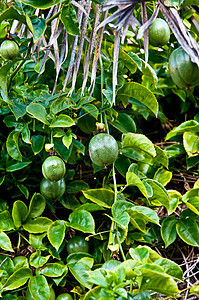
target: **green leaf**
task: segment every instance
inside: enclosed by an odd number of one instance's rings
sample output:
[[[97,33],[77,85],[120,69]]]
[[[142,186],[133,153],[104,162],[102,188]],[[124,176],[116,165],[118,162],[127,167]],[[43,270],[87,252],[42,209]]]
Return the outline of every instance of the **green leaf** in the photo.
[[[199,295],[199,285],[194,285],[196,286],[192,286],[190,289],[190,294],[192,294]]]
[[[39,275],[39,274],[35,276],[30,278],[28,286],[29,288],[29,290],[34,300],[44,300],[49,299],[50,295],[50,289],[48,283],[46,279],[43,275]]]
[[[138,83],[134,82],[129,82],[127,83],[126,83],[119,89],[117,93],[117,97],[122,100],[122,99],[126,97],[127,98],[131,97],[134,98],[142,103],[148,108],[157,116],[158,110],[158,103],[156,98],[152,92],[144,86]]]
[[[172,190],[168,190],[168,192],[170,200],[170,209],[168,210],[168,214],[171,215],[176,209],[178,205],[181,200],[182,196],[181,195],[178,191]]]
[[[170,131],[167,135],[165,139],[167,140],[179,134],[183,134],[185,132],[199,132],[199,122],[198,122],[194,120],[188,120],[190,121],[186,121],[182,123],[177,127],[176,127]]]
[[[162,223],[161,226],[161,235],[163,240],[165,244],[165,248],[166,248],[176,240],[177,236],[176,225],[177,221],[175,217],[173,216],[169,216],[165,218],[164,218]]]
[[[26,161],[25,162],[25,158],[23,158],[24,161],[22,162],[21,162],[14,160],[13,159],[8,162],[6,166],[6,171],[9,172],[14,172],[22,169],[26,167],[30,164],[31,164],[31,161]]]
[[[33,252],[35,253],[32,253],[29,259],[29,262],[32,267],[36,268],[40,268],[44,266],[47,262],[50,259],[51,255],[45,256],[38,255],[40,254],[37,252]]]
[[[4,12],[0,14],[0,23],[5,20],[10,20],[8,19],[17,20],[25,24],[26,24],[26,19],[24,15],[19,14],[17,10],[12,6],[9,7],[9,8],[3,11]]]
[[[70,182],[69,182],[66,187],[66,192],[69,194],[74,194],[82,191],[86,191],[89,190],[89,184],[82,180],[74,180]]]
[[[43,35],[47,27],[46,22],[46,20],[40,17],[38,19],[38,17],[34,19],[31,19],[33,30],[33,37],[34,43]]]
[[[2,91],[4,95],[4,97],[2,97],[3,101],[5,101],[7,103],[11,104],[11,103],[7,96],[8,93],[7,88],[7,77],[11,67],[12,67],[13,63],[10,63],[10,62],[6,64],[2,66],[1,65],[0,72],[0,88]]]
[[[147,191],[145,186],[140,179],[135,173],[131,172],[127,172],[126,175],[126,179],[128,187],[130,185],[138,187],[141,193],[147,198],[148,198]]]
[[[69,98],[65,98],[67,97],[63,96],[61,97],[60,97],[54,101],[52,103],[50,107],[50,110],[51,114],[56,114],[72,106],[71,99]]]
[[[162,166],[161,168],[157,169],[156,174],[155,172],[154,177],[153,179],[157,181],[163,185],[164,186],[168,183],[169,183],[172,178],[172,172],[164,169]]]
[[[136,125],[132,117],[129,115],[125,113],[121,113],[119,112],[117,117],[113,122],[112,120],[111,125],[120,131],[120,132],[125,133],[131,132],[135,133],[136,131]]]
[[[95,233],[95,223],[93,218],[90,212],[83,210],[74,210],[69,216],[69,226],[73,228],[74,229],[81,231],[85,233]]]
[[[166,207],[168,211],[170,208],[170,202],[169,195],[165,188],[164,188],[162,184],[157,181],[151,179],[147,179],[143,181],[147,183],[152,187],[153,191],[153,194],[151,198],[149,199],[152,204],[157,205],[162,205]]]
[[[155,157],[156,155],[155,147],[154,146],[152,142],[144,135],[143,134],[127,133],[125,136],[124,134],[124,138],[122,142],[122,148],[132,148],[136,150],[140,155],[143,153],[149,154],[150,156]]]
[[[36,155],[42,151],[44,147],[45,143],[45,137],[42,135],[33,135],[32,138],[32,144],[31,144],[33,152],[34,152],[34,155]]]
[[[67,264],[69,268],[70,271],[75,278],[78,282],[89,289],[93,288],[92,287],[92,285],[89,281],[89,278],[88,271],[90,271],[92,266],[94,262],[94,259],[90,257],[83,257],[73,263],[69,259],[69,258],[74,257],[74,258],[77,257],[76,254],[71,254],[68,259],[69,260]]]
[[[39,193],[34,193],[30,202],[29,209],[29,218],[34,218],[40,216],[43,212],[45,208],[46,204],[45,198]]]
[[[155,291],[162,294],[172,296],[179,291],[178,288],[177,284],[172,277],[171,277],[165,273],[164,272],[163,268],[159,267],[160,266],[155,266],[155,264],[144,264],[138,267],[137,266],[137,270],[141,271],[142,274],[139,286],[141,291],[142,290],[150,290]]]
[[[72,143],[72,137],[74,137],[70,134],[66,134],[68,135],[64,135],[62,139],[62,141],[65,146],[65,147],[69,149],[69,147]]]
[[[9,211],[7,210],[3,210],[5,211],[0,212],[0,231],[9,231],[13,229],[14,229],[14,225],[13,220]]]
[[[156,264],[160,266],[164,269],[164,272],[171,276],[176,280],[178,280],[182,281],[183,277],[183,272],[182,270],[176,262],[175,264],[175,262],[165,258],[160,258],[154,262]]]
[[[84,112],[91,114],[96,120],[99,114],[99,112],[96,106],[92,104],[87,104],[83,106],[82,105],[82,109],[86,111]]]
[[[183,144],[186,151],[189,157],[198,155],[199,153],[199,134],[194,132],[185,132],[183,135]]]
[[[156,145],[154,145],[156,151],[156,155],[153,160],[153,164],[158,163],[156,164],[161,164],[163,166],[168,169],[169,164],[169,160],[166,153],[161,148]]]
[[[5,233],[2,231],[0,231],[0,249],[3,249],[7,251],[14,252],[13,248],[12,247],[11,242],[9,238],[6,233]]]
[[[21,183],[17,183],[17,186],[21,192],[25,197],[27,200],[29,197],[29,191],[26,186]]]
[[[130,70],[131,74],[134,74],[135,73],[137,69],[137,65],[136,63],[128,53],[126,53],[120,46],[119,53],[119,59],[121,59],[125,66]]]
[[[177,232],[180,238],[186,243],[190,245],[198,247],[199,245],[199,230],[198,225],[193,219],[189,218],[184,218],[177,221]]]
[[[65,221],[59,220],[57,220],[51,224],[48,229],[47,234],[48,238],[50,242],[53,246],[58,251],[64,239],[65,235],[66,226],[65,225]]]
[[[187,207],[196,214],[199,215],[199,197],[197,196],[190,198],[189,200],[185,202]]]
[[[44,1],[38,0],[22,0],[22,1],[24,4],[32,6],[36,8],[47,9],[57,4],[64,2],[64,0],[42,0]]]
[[[32,274],[32,273],[31,269],[27,268],[21,268],[17,270],[8,278],[8,280],[6,282],[5,287],[4,285],[3,291],[12,290],[16,289],[22,286],[26,283],[29,278],[31,278]]]
[[[151,209],[147,207],[141,206],[135,206],[130,209],[125,210],[127,211],[130,217],[130,218],[134,219],[134,218],[143,220],[147,222],[155,223],[155,224],[159,225],[159,219],[157,213]]]
[[[27,106],[27,112],[31,115],[36,119],[40,121],[45,124],[49,125],[49,121],[47,119],[47,114],[46,110],[44,106],[38,103],[32,103]]]
[[[40,274],[44,275],[48,277],[57,277],[62,276],[62,275],[65,271],[67,268],[66,266],[60,263],[47,263],[42,269],[40,272]]]
[[[74,125],[75,125],[74,121],[67,115],[60,114],[60,115],[53,119],[52,123],[50,125],[51,128],[58,127],[70,127]]]
[[[18,228],[23,224],[26,219],[28,213],[28,209],[24,202],[23,202],[19,200],[18,200],[14,202],[12,210],[12,216],[14,223],[14,225]]]
[[[24,256],[17,256],[13,259],[14,267],[14,271],[18,270],[25,267],[28,268],[29,268],[29,265],[28,258]]]
[[[80,34],[79,29],[79,24],[77,20],[76,12],[75,8],[71,5],[68,5],[63,7],[61,15],[61,21],[62,21],[67,32],[71,35],[78,35]]]
[[[14,131],[10,132],[6,141],[6,147],[9,155],[14,159],[22,162],[22,155],[20,151],[18,143],[19,139],[20,132],[18,131],[12,130]]]
[[[131,202],[123,200],[118,200],[120,201],[117,201],[113,204],[112,209],[112,213],[113,217],[115,217],[123,213],[125,210],[130,209],[135,206],[134,205],[134,204],[131,203]]]
[[[40,217],[36,218],[27,222],[23,225],[24,230],[25,230],[31,233],[42,233],[47,231],[49,227],[52,223],[52,220],[49,219],[45,217]]]
[[[112,205],[114,201],[114,192],[110,190],[102,188],[98,188],[100,189],[90,189],[86,191],[83,191],[84,196],[88,199],[99,205],[107,208],[111,208]]]

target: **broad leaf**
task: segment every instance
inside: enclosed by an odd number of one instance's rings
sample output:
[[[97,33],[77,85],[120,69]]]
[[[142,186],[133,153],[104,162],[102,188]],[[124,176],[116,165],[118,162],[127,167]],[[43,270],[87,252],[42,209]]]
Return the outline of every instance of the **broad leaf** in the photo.
[[[62,114],[53,119],[51,124],[50,125],[51,128],[58,127],[70,127],[76,124],[74,122],[69,116],[65,115]]]
[[[171,216],[164,218],[162,223],[161,226],[161,235],[165,244],[165,248],[166,248],[176,240],[177,236],[176,225],[177,221],[175,217],[174,216]]]
[[[169,195],[165,188],[164,188],[162,184],[155,180],[149,179],[147,179],[143,181],[147,183],[152,187],[153,190],[153,194],[151,198],[148,200],[150,200],[152,204],[157,205],[162,205],[166,207],[168,211],[170,208],[170,204]]]
[[[185,122],[184,122],[177,127],[176,127],[169,132],[166,137],[166,141],[167,140],[179,134],[181,134],[185,132],[199,132],[199,122],[198,122],[195,120],[190,120]]]
[[[30,202],[29,209],[29,218],[34,218],[40,216],[43,212],[45,208],[46,204],[45,198],[39,193],[35,193],[32,198]]]
[[[49,121],[47,119],[47,113],[45,107],[38,103],[32,103],[27,106],[27,112],[31,115],[36,119],[40,121],[45,124],[49,125]]]
[[[20,132],[18,131],[12,130],[14,131],[10,132],[6,141],[6,147],[9,155],[14,159],[18,161],[22,162],[22,155],[19,148],[19,138]]]
[[[35,276],[30,278],[28,286],[29,288],[29,290],[34,300],[44,300],[49,299],[50,295],[50,289],[48,283],[46,279],[43,275],[37,275]]]
[[[158,112],[158,103],[156,98],[152,92],[144,86],[138,83],[134,82],[127,82],[129,83],[125,83],[123,87],[118,90],[117,96],[119,99],[132,97],[144,104],[147,108],[148,107],[156,116]]]
[[[6,233],[2,231],[0,231],[0,248],[5,250],[7,251],[14,252],[13,248],[12,247],[10,239]]]
[[[190,245],[198,247],[199,245],[199,229],[198,225],[193,219],[189,218],[183,218],[177,221],[177,232],[180,238],[186,243]]]
[[[70,214],[68,219],[70,223],[68,225],[74,229],[81,231],[85,233],[95,233],[95,223],[93,218],[90,212],[83,210],[75,210]]]
[[[141,206],[135,206],[130,209],[128,209],[126,210],[130,216],[130,218],[135,219],[133,218],[144,220],[147,222],[155,223],[155,224],[159,225],[159,219],[157,213],[151,209],[147,207]]]
[[[3,287],[3,291],[12,290],[16,289],[22,286],[26,283],[29,278],[31,278],[32,274],[32,273],[31,269],[27,268],[20,268],[11,275],[6,282],[5,286]]]
[[[55,248],[58,252],[58,250],[62,243],[64,239],[65,235],[66,226],[65,225],[65,221],[59,220],[58,220],[54,222],[49,226],[47,233],[48,238],[50,242]]]
[[[53,222],[49,219],[45,217],[40,217],[36,218],[27,222],[23,225],[24,230],[25,230],[31,233],[42,233],[47,231],[49,227],[52,223]]]
[[[12,212],[12,216],[14,223],[14,224],[16,227],[20,227],[24,222],[26,219],[28,213],[28,209],[24,202],[19,200],[18,200],[14,202]]]
[[[7,210],[3,210],[5,211],[0,212],[0,231],[9,231],[13,229],[14,229],[14,225],[12,217],[9,211]]]
[[[135,173],[131,172],[127,172],[126,175],[126,179],[128,187],[130,185],[138,187],[141,193],[147,198],[148,198],[147,191],[145,186],[140,179]]]
[[[67,268],[66,266],[60,263],[47,263],[42,269],[40,272],[40,274],[44,275],[48,277],[57,277],[62,276],[62,275],[65,271]]]
[[[32,7],[44,9],[50,8],[50,7],[63,2],[65,0],[42,0],[44,1],[38,0],[23,0],[22,2],[27,5],[34,6]]]
[[[155,147],[154,146],[152,142],[144,135],[143,134],[127,133],[124,137],[123,141],[122,142],[122,148],[132,148],[136,150],[139,154],[145,153],[151,155],[149,156],[155,157],[156,155]]]
[[[114,201],[114,192],[110,190],[102,188],[98,189],[92,189],[85,191],[83,191],[84,196],[88,199],[99,205],[104,207],[109,208],[111,207]]]

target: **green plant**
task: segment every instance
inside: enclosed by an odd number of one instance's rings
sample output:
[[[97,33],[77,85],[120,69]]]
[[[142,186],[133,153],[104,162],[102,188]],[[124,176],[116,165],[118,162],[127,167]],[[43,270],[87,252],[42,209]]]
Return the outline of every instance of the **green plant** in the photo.
[[[73,300],[72,296],[70,294],[66,293],[63,293],[59,295],[56,299],[57,300]]]
[[[169,42],[170,38],[170,30],[168,25],[166,21],[160,18],[156,18],[149,29],[149,41],[152,46],[156,46],[156,47],[165,45]]]
[[[80,252],[84,252],[88,253],[89,249],[89,245],[87,241],[86,241],[84,237],[76,235],[75,236],[69,239],[67,243],[67,250],[68,254],[76,253]]]
[[[89,143],[89,154],[92,161],[92,162],[98,166],[105,166],[111,164],[117,159],[118,155],[118,146],[116,141],[113,136],[110,135],[105,133],[100,133],[92,137],[92,138]]]
[[[6,40],[4,41],[3,41],[0,47],[0,55],[6,59],[7,60],[12,60],[19,55],[19,48],[16,42],[11,40]]]
[[[63,195],[65,191],[66,187],[65,181],[64,178],[63,178],[58,181],[54,182],[50,181],[45,178],[42,178],[40,185],[40,189],[41,193],[46,199],[50,201],[55,200],[56,200],[60,199]]]
[[[66,172],[66,169],[65,164],[61,158],[53,155],[46,158],[42,165],[42,173],[43,175],[47,180],[55,182],[58,181],[63,178]]]
[[[170,74],[174,82],[179,88],[184,89],[188,88],[193,87],[199,84],[199,68],[196,64],[192,62],[189,56],[182,48],[183,47],[179,47],[172,52],[169,58],[169,68]]]
[[[80,111],[79,117],[77,122],[77,126],[85,133],[89,134],[96,130],[96,119],[90,114],[91,113],[87,114],[83,111]]]

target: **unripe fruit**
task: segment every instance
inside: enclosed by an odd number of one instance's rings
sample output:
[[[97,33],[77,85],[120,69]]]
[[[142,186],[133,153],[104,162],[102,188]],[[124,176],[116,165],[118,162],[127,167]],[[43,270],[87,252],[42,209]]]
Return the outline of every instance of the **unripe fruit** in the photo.
[[[67,250],[68,254],[76,253],[80,252],[84,252],[88,253],[89,249],[89,245],[87,241],[85,240],[83,236],[77,236],[75,235],[74,237],[70,238],[67,244]]]
[[[66,169],[64,161],[59,157],[57,156],[50,156],[46,158],[42,165],[42,172],[44,177],[48,180],[53,181],[53,182],[58,181],[63,178],[66,172]]]
[[[160,18],[156,18],[149,29],[149,43],[153,46],[157,47],[166,45],[169,42],[170,38],[170,30],[168,25],[166,21]]]
[[[8,60],[12,60],[16,57],[18,56],[19,52],[19,48],[17,44],[16,43],[16,42],[10,40],[6,40],[1,44],[0,51],[0,55],[6,59]]]
[[[183,47],[179,47],[172,52],[169,58],[169,69],[171,77],[174,82],[179,88],[183,89],[191,87],[193,87],[199,84],[199,68],[196,64],[192,62],[189,56],[182,48]]]
[[[59,295],[56,299],[57,300],[73,300],[72,296],[70,294],[66,293],[63,293]]]
[[[63,195],[65,191],[66,187],[65,181],[63,177],[61,180],[54,182],[48,180],[44,178],[41,180],[40,187],[40,191],[43,196],[49,201],[56,200],[60,199]]]
[[[106,133],[100,133],[96,135],[90,140],[89,147],[89,154],[92,161],[92,162],[98,166],[103,166],[111,164],[117,159],[118,155],[118,146],[116,140],[110,135]]]

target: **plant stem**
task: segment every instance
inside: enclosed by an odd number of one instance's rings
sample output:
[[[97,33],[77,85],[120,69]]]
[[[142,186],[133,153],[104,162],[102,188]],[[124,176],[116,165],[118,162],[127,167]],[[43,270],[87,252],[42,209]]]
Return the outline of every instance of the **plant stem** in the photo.
[[[114,202],[118,201],[117,200],[117,192],[118,194],[117,189],[116,177],[115,168],[115,163],[113,163],[113,166],[112,171],[113,175],[114,189],[114,194],[115,192],[114,198]]]
[[[119,245],[119,247],[123,260],[126,261],[126,258],[124,254],[122,246],[120,240],[118,231],[116,235],[117,237],[117,241]]]
[[[61,11],[59,11],[56,13],[46,21],[47,26],[52,20],[53,20],[60,15]]]

